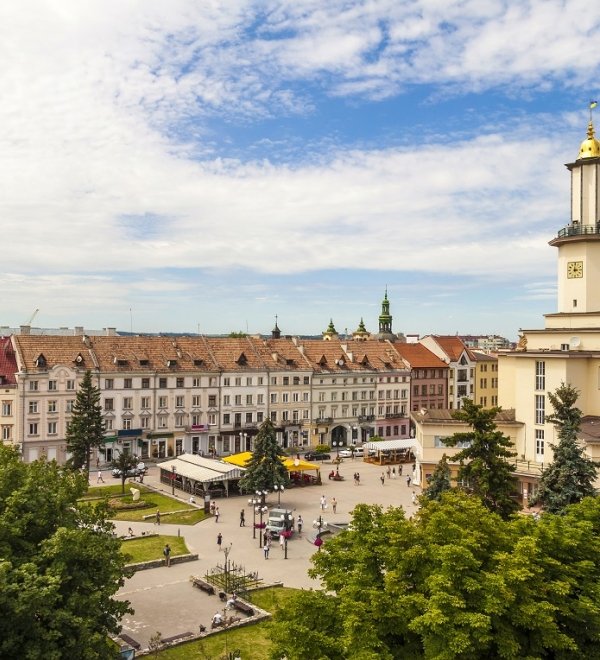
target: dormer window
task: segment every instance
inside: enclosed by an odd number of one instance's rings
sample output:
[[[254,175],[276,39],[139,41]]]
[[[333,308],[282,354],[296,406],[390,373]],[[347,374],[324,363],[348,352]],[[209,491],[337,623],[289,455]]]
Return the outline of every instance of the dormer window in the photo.
[[[149,360],[147,359],[140,359],[139,362],[140,366],[144,367],[148,367],[149,365]]]
[[[327,360],[325,356],[323,354],[318,362],[318,364],[322,367],[327,365]]]
[[[121,358],[115,357],[114,360],[114,364],[118,367],[126,367],[128,364],[128,360]]]
[[[79,365],[83,364],[84,360],[84,359],[81,353],[80,353],[75,357],[74,362],[75,364]]]
[[[246,365],[247,363],[247,358],[243,352],[242,352],[236,361],[239,365]]]
[[[41,354],[36,358],[35,362],[35,366],[38,368],[45,368],[47,364],[46,357],[42,354]]]
[[[201,359],[194,359],[193,362],[194,366],[199,367],[200,367],[203,365],[204,361]]]
[[[177,366],[177,360],[173,359],[169,359],[166,363],[169,368],[172,368]]]

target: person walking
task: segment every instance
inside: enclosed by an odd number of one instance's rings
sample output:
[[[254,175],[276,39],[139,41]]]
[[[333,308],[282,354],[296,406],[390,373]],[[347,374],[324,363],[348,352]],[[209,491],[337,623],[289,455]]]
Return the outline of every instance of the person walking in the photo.
[[[298,515],[297,524],[297,528],[299,536],[301,536],[303,524],[303,520],[301,515]]]
[[[398,471],[398,475],[401,476],[402,476],[403,472],[403,467],[404,466],[400,465]]]
[[[331,501],[333,513],[335,514],[337,511],[337,501],[335,497],[333,497]]]
[[[159,526],[160,526],[161,520],[161,515],[159,510],[157,509],[155,520],[155,524]]]
[[[222,547],[222,534],[219,532],[217,536],[217,543],[219,551],[221,551]]]
[[[280,533],[279,538],[279,543],[281,550],[284,550],[285,541],[285,537],[283,533]]]
[[[163,553],[165,557],[166,566],[170,568],[171,562],[171,549],[169,545],[170,544],[166,544],[163,550]]]
[[[327,501],[325,495],[322,495],[320,499],[320,507],[322,511],[326,508],[327,504]]]
[[[101,471],[99,470],[97,474],[97,483],[105,483],[103,479],[103,476]]]
[[[267,540],[264,544],[263,548],[264,556],[264,557],[266,561],[269,557],[269,554],[270,546],[268,541]]]
[[[392,476],[395,480],[396,476],[396,469],[394,466],[392,469]]]
[[[385,484],[385,475],[382,471],[380,478],[380,479],[382,486]]]
[[[416,495],[415,491],[412,491],[412,503],[415,504],[416,502]]]
[[[219,518],[220,514],[219,507],[215,507],[215,514],[214,512],[215,518],[215,522],[217,523],[219,522]]]
[[[410,487],[411,482],[411,478],[410,475],[407,475],[406,478],[406,482],[408,487]]]
[[[391,477],[391,469],[389,465],[387,468],[387,478],[390,479]]]
[[[245,525],[245,511],[242,509],[240,513],[240,522],[239,526],[242,527],[246,526]]]

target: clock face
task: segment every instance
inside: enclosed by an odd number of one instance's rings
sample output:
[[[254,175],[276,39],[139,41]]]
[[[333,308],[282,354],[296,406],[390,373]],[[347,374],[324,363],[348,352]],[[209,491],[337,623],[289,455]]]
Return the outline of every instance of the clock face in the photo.
[[[572,261],[567,263],[567,278],[583,278],[583,261]]]

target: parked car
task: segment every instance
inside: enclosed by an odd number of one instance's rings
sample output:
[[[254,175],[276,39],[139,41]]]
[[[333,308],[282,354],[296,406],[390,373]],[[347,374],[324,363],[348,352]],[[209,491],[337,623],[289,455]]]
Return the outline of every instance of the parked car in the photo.
[[[338,455],[342,458],[350,458],[354,455],[356,455],[356,453],[350,448],[346,448],[339,450],[339,451]]]
[[[310,462],[313,461],[322,461],[331,460],[330,454],[319,452],[310,451],[305,453],[304,458],[305,460]]]
[[[138,477],[142,474],[144,474],[145,470],[141,470],[137,467],[131,468],[126,472],[126,477]],[[118,468],[114,468],[112,471],[112,476],[116,478],[121,478],[121,470]]]

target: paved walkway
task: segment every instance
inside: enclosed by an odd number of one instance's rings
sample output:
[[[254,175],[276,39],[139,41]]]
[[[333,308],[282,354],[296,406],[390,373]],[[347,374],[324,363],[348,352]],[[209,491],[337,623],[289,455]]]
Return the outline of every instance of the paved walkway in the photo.
[[[229,560],[244,566],[247,572],[256,572],[266,583],[281,582],[286,586],[300,588],[316,588],[320,584],[309,578],[306,572],[311,565],[310,558],[317,548],[306,540],[313,530],[312,522],[321,515],[328,522],[351,522],[350,513],[358,503],[379,504],[383,506],[403,506],[409,515],[416,509],[412,501],[413,490],[419,495],[419,490],[407,485],[405,476],[381,480],[384,470],[359,459],[345,459],[339,467],[339,473],[345,477],[345,481],[330,481],[326,478],[332,466],[325,464],[321,471],[324,480],[322,485],[287,489],[281,497],[281,506],[294,510],[295,517],[301,514],[304,521],[302,539],[296,533],[288,544],[288,560],[284,559],[284,553],[277,542],[273,543],[268,560],[264,559],[263,552],[259,545],[259,529],[253,539],[253,512],[246,496],[216,499],[220,512],[219,523],[210,518],[194,526],[167,524],[168,516],[164,516],[159,528],[152,523],[115,522],[117,534],[124,535],[131,526],[137,536],[143,531],[159,531],[163,534],[183,536],[190,551],[199,555],[199,561],[139,572],[129,579],[118,595],[131,601],[135,614],[124,617],[122,630],[146,647],[151,636],[158,630],[165,638],[185,632],[197,632],[199,624],[209,625],[211,617],[222,605],[216,596],[209,596],[190,585],[190,575],[201,576],[224,560],[224,553],[217,548],[217,533],[222,533],[224,547],[230,547]],[[170,496],[170,488],[158,480],[158,468],[151,467],[143,482]],[[278,495],[270,494],[266,501],[271,507],[278,504]],[[239,527],[241,509],[245,511],[246,527]],[[353,474],[360,471],[360,486],[354,485]],[[328,507],[321,511],[320,500],[324,494]],[[337,512],[333,513],[331,501],[334,496],[337,501]],[[96,476],[92,472],[91,483],[95,486]],[[105,481],[117,483],[116,479],[109,477]],[[405,474],[409,466],[404,464]],[[179,498],[187,502],[187,497]]]

